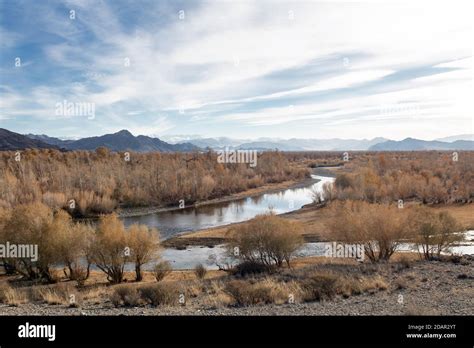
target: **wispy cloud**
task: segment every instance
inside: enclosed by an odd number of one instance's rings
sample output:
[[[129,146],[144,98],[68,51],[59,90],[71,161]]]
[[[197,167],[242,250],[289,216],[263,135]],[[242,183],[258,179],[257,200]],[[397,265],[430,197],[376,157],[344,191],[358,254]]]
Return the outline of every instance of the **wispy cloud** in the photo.
[[[0,30],[4,52],[0,57],[2,82],[7,88],[0,101],[0,114],[4,125],[18,131],[27,126],[26,132],[39,132],[67,136],[99,134],[125,128],[140,134],[198,133],[209,136],[232,135],[240,137],[254,136],[319,137],[331,132],[347,133],[351,138],[381,136],[396,138],[407,136],[437,137],[465,131],[472,123],[472,105],[468,91],[472,89],[472,67],[470,2],[384,2],[235,2],[206,1],[181,3],[138,1],[66,1],[62,3],[3,3]],[[56,117],[52,111],[56,102],[64,100],[95,103],[97,116],[94,120],[64,119]],[[14,67],[12,56],[34,64]],[[17,23],[7,19],[12,12],[24,14]],[[65,129],[72,130],[77,134],[57,134]],[[407,111],[416,110],[416,115],[408,118]],[[74,11],[75,19],[70,19],[70,11]]]

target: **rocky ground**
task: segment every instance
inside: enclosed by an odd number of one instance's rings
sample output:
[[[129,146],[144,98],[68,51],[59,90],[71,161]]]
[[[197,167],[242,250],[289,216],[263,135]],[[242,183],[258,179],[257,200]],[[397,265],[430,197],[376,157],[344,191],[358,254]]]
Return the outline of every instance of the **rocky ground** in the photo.
[[[458,263],[433,261],[429,262],[423,261],[413,262],[408,268],[399,263],[379,266],[377,271],[385,280],[388,285],[387,289],[355,295],[345,298],[338,296],[332,300],[327,301],[276,305],[262,305],[246,307],[229,307],[211,308],[207,307],[200,302],[199,297],[188,300],[185,306],[133,307],[114,307],[107,297],[103,297],[99,300],[85,302],[78,308],[70,308],[65,305],[54,305],[31,303],[20,304],[16,306],[0,304],[0,315],[165,315],[347,315],[474,315],[474,260],[471,256]]]

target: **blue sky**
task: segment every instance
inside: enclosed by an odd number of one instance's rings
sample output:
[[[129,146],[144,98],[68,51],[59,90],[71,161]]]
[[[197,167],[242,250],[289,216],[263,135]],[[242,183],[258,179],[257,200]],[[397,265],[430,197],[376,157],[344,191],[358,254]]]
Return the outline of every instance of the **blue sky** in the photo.
[[[290,138],[369,138],[380,136],[396,139],[415,137],[426,139],[473,132],[472,6],[470,1],[365,1],[361,2],[321,1],[129,1],[22,1],[0,0],[0,127],[23,133],[42,133],[54,136],[73,138],[96,135],[127,129],[133,133],[165,137],[174,135],[249,138],[269,137]],[[94,106],[94,117],[56,114],[57,104],[65,101],[75,104],[86,103]]]

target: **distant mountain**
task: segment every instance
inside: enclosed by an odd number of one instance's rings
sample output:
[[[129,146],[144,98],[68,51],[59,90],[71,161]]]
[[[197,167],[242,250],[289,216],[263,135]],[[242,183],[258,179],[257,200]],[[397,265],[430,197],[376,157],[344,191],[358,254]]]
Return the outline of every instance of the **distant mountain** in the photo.
[[[236,147],[238,149],[247,150],[247,149],[251,150],[266,151],[270,150],[291,151],[304,151],[304,148],[302,148],[289,144],[287,144],[276,142],[256,141],[254,142],[250,142],[242,144]]]
[[[127,150],[139,152],[149,152],[153,151],[164,152],[189,152],[199,150],[199,147],[189,143],[175,144],[170,144],[159,139],[142,135],[134,136],[127,130],[122,130],[116,133],[93,137],[84,138],[76,140],[64,140],[44,135],[40,135],[28,134],[27,137],[33,140],[40,141],[45,143],[63,148],[67,150],[88,150],[92,151],[99,147],[106,147],[113,151],[125,151]]]
[[[99,147],[106,147],[113,151],[124,151],[129,150],[139,152],[148,152],[152,151],[167,152],[186,152],[199,150],[199,148],[189,143],[177,144],[169,144],[159,139],[141,135],[136,137],[126,130],[122,130],[116,133],[93,137],[84,138],[63,144],[64,147],[69,150],[94,150]]]
[[[226,147],[234,148],[250,140],[243,140],[235,139],[224,137],[220,137],[216,138],[203,138],[191,139],[187,142],[204,149],[206,148],[217,149],[222,149]]]
[[[277,149],[281,151],[340,151],[345,150],[362,151],[367,150],[370,146],[389,140],[384,138],[375,138],[370,140],[364,139],[360,140],[354,139],[340,139],[336,138],[330,139],[299,139],[295,138],[289,139],[265,138],[260,138],[252,141],[250,140],[235,139],[222,137],[222,138],[202,138],[188,140],[189,142],[202,148],[209,147],[216,150],[227,147],[231,148],[244,149],[267,150],[273,150]]]
[[[474,134],[461,134],[459,135],[449,136],[447,137],[435,139],[435,140],[445,142],[452,142],[460,140],[473,141],[474,141]]]
[[[410,138],[405,139],[400,141],[388,141],[374,145],[369,148],[370,151],[409,151],[432,150],[474,150],[474,141],[470,141],[460,140],[452,142],[432,141],[428,141]]]
[[[26,134],[27,137],[31,139],[39,140],[48,144],[54,145],[65,148],[68,144],[70,144],[74,142],[74,140],[64,140],[57,138],[48,136],[43,134],[41,135],[30,134]]]
[[[438,140],[428,141],[410,138],[399,141],[394,141],[379,137],[372,139],[342,139],[338,138],[326,139],[299,139],[261,138],[254,140],[235,139],[226,137],[212,138],[201,138],[191,139],[186,142],[179,142],[175,144],[171,144],[158,138],[140,135],[135,136],[125,129],[116,133],[93,137],[84,138],[77,140],[65,140],[44,135],[37,135],[31,134],[23,135],[0,128],[0,150],[11,150],[31,148],[49,148],[71,150],[93,150],[103,146],[115,151],[124,151],[129,150],[139,152],[157,151],[162,152],[190,152],[211,148],[215,150],[227,148],[232,149],[249,149],[263,151],[268,151],[277,149],[281,151],[344,151],[348,150],[355,151],[408,151],[431,150],[474,150],[474,141],[461,139],[472,137],[472,134],[456,135],[442,139],[457,139],[451,142]]]
[[[4,151],[21,150],[31,148],[49,149],[50,148],[55,149],[59,149],[59,147],[55,145],[49,144],[43,141],[36,139],[32,139],[24,135],[19,134],[2,128],[0,128],[0,151]]]
[[[341,139],[337,138],[327,139],[291,139],[282,141],[283,144],[290,145],[307,150],[330,151],[345,151],[343,150],[362,151],[367,150],[369,147],[379,143],[387,141],[389,139],[378,137],[370,140],[366,139],[358,140],[360,139]]]

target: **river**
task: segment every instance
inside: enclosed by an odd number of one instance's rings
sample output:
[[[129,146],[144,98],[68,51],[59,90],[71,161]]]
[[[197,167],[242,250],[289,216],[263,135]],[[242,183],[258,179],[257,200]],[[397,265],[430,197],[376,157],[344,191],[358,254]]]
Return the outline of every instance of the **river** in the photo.
[[[193,207],[138,216],[126,217],[121,218],[126,226],[136,223],[144,224],[150,227],[154,227],[158,229],[162,240],[184,233],[194,231],[245,221],[253,218],[257,215],[267,213],[271,210],[277,214],[285,213],[300,209],[304,205],[311,203],[315,192],[321,192],[324,184],[333,182],[335,178],[317,175],[312,175],[312,178],[319,181],[307,187],[297,188],[292,188],[273,193],[267,193],[252,197],[245,198],[229,202],[212,204],[197,207]]]
[[[135,223],[139,223],[158,228],[162,239],[166,239],[183,233],[245,221],[271,210],[278,214],[285,213],[299,209],[303,206],[312,202],[315,193],[321,193],[324,184],[335,182],[333,177],[317,175],[311,177],[319,181],[307,187],[285,189],[279,192],[262,194],[254,197],[241,199],[229,202],[212,204],[199,207],[192,207],[179,210],[162,212],[135,217],[124,217],[123,220],[126,226]],[[184,250],[166,249],[161,253],[162,259],[169,261],[174,269],[191,269],[200,263],[211,269],[216,269],[215,259],[225,260],[227,254],[224,246],[219,245],[212,248],[204,246],[195,246],[189,247]],[[296,252],[296,257],[324,256],[327,243],[323,242],[307,243]],[[455,254],[474,254],[474,231],[467,231],[465,235],[467,240],[460,245],[453,247],[451,252]],[[414,251],[413,245],[403,243],[398,250],[402,252]]]

